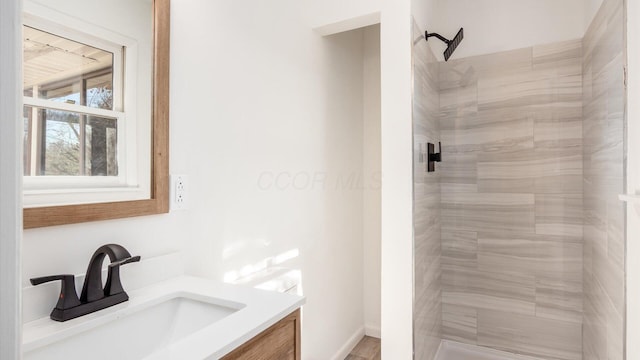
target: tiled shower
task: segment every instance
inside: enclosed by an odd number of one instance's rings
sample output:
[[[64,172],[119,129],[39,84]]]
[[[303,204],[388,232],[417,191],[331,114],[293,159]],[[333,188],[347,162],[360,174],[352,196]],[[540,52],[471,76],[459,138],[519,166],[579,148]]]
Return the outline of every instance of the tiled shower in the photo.
[[[624,191],[624,37],[622,0],[605,0],[583,38],[503,52],[439,62],[425,41],[420,41],[423,31],[414,23],[414,255],[414,346],[416,359],[435,359],[442,341],[493,349],[542,359],[585,360],[597,359],[622,360],[624,351],[624,327],[625,211],[617,196]],[[442,160],[433,172],[427,172],[427,143],[442,143]]]

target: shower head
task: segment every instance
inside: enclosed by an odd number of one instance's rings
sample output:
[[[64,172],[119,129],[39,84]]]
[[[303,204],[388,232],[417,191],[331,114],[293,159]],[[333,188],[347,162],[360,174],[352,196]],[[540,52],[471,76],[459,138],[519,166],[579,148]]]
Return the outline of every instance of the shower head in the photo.
[[[462,40],[464,36],[463,28],[460,28],[460,29],[454,38],[449,42],[448,43],[447,49],[445,50],[444,55],[445,61],[447,61],[451,56],[458,46]]]
[[[446,43],[447,47],[443,54],[446,62],[449,59],[464,37],[464,33],[463,28],[461,28],[456,35],[452,40],[449,40],[440,35],[436,33],[431,33],[425,32],[425,38],[428,42],[428,37],[435,37]]]

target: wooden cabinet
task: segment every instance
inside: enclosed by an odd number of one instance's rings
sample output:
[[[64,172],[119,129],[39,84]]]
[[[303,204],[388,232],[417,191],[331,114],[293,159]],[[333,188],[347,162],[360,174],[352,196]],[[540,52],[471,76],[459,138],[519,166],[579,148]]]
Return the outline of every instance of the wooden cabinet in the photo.
[[[301,360],[300,319],[300,310],[298,309],[272,326],[237,348],[221,359],[225,360]]]

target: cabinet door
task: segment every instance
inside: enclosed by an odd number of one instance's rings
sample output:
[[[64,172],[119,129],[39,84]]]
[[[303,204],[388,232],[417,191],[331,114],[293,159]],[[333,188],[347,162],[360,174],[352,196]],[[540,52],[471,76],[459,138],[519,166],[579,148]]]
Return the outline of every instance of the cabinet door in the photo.
[[[299,309],[294,312],[261,333],[222,358],[224,360],[300,360],[300,311]]]

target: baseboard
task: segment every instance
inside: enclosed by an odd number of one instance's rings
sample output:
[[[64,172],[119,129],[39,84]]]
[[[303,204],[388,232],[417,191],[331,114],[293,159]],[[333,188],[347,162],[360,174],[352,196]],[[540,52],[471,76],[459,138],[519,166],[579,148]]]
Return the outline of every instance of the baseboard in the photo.
[[[353,334],[337,352],[331,359],[334,360],[343,360],[350,354],[353,349],[365,335],[365,328],[361,327]]]
[[[381,338],[381,329],[379,325],[365,324],[364,331],[366,336],[368,336],[376,338]]]

